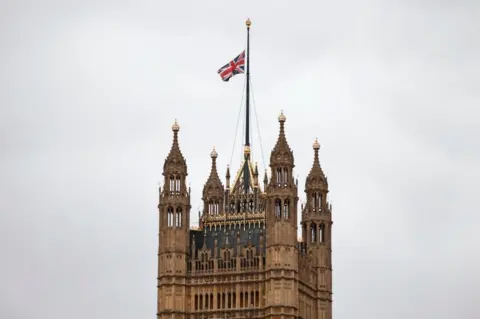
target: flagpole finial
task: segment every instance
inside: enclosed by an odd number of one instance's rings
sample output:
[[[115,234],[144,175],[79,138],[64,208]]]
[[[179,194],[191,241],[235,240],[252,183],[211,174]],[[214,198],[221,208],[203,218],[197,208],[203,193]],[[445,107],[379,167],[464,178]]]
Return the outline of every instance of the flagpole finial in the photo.
[[[251,20],[248,18],[245,23],[246,23],[247,28],[250,28],[251,24]]]

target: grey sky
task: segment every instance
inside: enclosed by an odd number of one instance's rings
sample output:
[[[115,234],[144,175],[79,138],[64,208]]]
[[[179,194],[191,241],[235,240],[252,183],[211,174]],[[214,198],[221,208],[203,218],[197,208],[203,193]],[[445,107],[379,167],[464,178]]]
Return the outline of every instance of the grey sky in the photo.
[[[321,144],[321,163],[329,178],[334,218],[334,319],[359,318],[479,318],[480,291],[479,204],[480,68],[479,5],[474,1],[307,1],[248,1],[244,4],[222,1],[96,1],[3,1],[0,5],[0,258],[0,318],[154,318],[156,309],[157,184],[161,179],[161,169],[172,140],[170,127],[175,117],[179,119],[181,149],[187,160],[193,195],[192,219],[196,221],[202,186],[209,174],[211,146],[216,145],[221,175],[229,163],[243,83],[241,75],[224,84],[215,71],[245,47],[244,19],[252,18],[252,81],[266,162],[278,132],[277,116],[282,108],[287,116],[287,138],[295,153],[296,170],[302,186],[313,161],[312,142],[317,135]],[[260,167],[264,169],[255,124],[253,150]],[[231,170],[238,170],[239,150],[237,146]]]

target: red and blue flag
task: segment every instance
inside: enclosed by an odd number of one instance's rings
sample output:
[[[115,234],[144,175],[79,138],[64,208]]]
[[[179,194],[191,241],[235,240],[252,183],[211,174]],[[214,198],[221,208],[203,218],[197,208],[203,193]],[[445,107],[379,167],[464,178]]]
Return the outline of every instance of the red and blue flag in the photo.
[[[245,71],[245,51],[241,52],[238,56],[218,70],[218,73],[221,77],[223,81],[229,81],[230,78],[237,74],[244,73]]]

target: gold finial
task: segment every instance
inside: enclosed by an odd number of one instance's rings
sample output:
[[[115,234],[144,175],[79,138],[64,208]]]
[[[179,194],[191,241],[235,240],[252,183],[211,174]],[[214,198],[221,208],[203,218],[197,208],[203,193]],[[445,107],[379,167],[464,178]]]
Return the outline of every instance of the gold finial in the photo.
[[[281,113],[278,118],[279,122],[284,122],[286,121],[286,117],[283,113],[283,110],[281,110]]]
[[[314,143],[313,144],[313,149],[316,150],[320,149],[320,145],[318,141],[318,138],[316,138]]]
[[[213,151],[211,153],[211,158],[217,158],[218,154],[215,149],[215,145],[213,148]]]
[[[246,145],[245,145],[244,149],[244,153],[245,155],[249,155],[250,153],[250,146]]]
[[[251,20],[249,18],[246,20],[246,24],[247,28],[250,28],[251,24]]]
[[[172,126],[172,131],[177,132],[179,131],[180,127],[177,121],[177,119],[175,119],[175,121],[173,125]]]

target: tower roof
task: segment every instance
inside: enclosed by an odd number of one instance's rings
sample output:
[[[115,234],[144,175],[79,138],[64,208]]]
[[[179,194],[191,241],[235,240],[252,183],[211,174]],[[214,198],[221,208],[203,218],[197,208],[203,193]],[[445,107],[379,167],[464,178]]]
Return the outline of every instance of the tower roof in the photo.
[[[319,188],[328,188],[327,180],[322,169],[320,165],[319,158],[319,154],[320,145],[317,137],[313,143],[314,155],[314,160],[313,165],[307,177],[306,182],[306,186],[305,184],[306,189]]]
[[[212,153],[211,151],[212,164],[210,173],[209,177],[206,182],[203,191],[203,196],[204,200],[207,197],[213,196],[217,196],[219,197],[223,196],[224,188],[224,187],[219,177],[216,165],[216,158],[218,157],[218,153],[216,151],[214,146]]]
[[[270,160],[271,164],[285,164],[294,166],[294,159],[292,150],[290,148],[285,135],[285,127],[286,117],[282,111],[278,118],[280,124],[279,135],[276,144],[272,150]]]
[[[163,169],[164,171],[164,175],[167,173],[183,173],[187,176],[187,166],[186,161],[180,149],[178,139],[178,134],[180,127],[176,119],[172,126],[173,136],[173,141],[170,152],[165,160]]]

